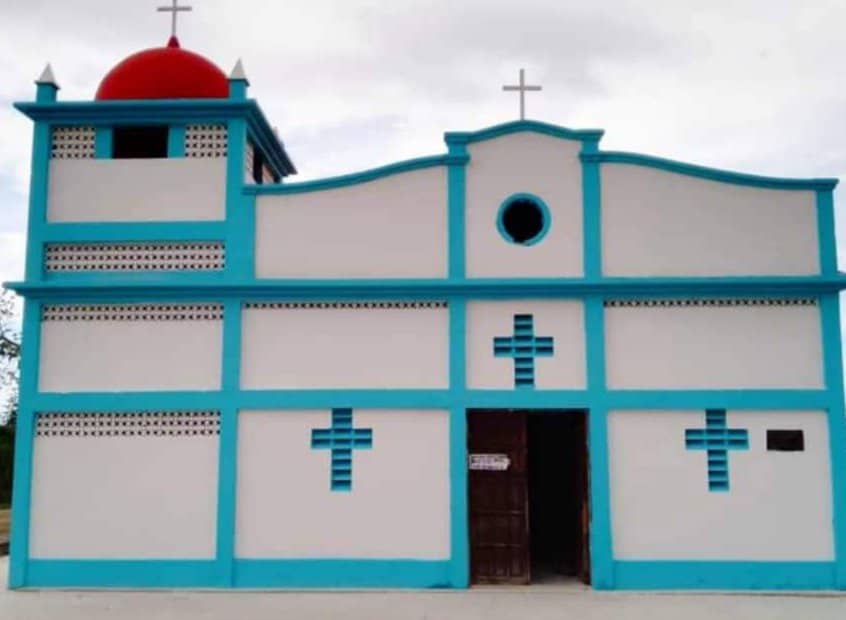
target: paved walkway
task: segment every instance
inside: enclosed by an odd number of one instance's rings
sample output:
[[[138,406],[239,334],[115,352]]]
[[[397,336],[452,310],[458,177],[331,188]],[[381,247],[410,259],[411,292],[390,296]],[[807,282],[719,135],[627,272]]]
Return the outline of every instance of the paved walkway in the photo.
[[[0,618],[14,620],[62,619],[67,620],[133,619],[160,620],[171,618],[213,620],[299,620],[348,618],[366,620],[478,620],[522,619],[625,620],[711,620],[715,619],[822,620],[846,618],[846,594],[800,595],[657,594],[597,592],[576,585],[521,588],[477,588],[465,591],[270,592],[100,591],[10,591],[0,588]],[[4,585],[7,579],[8,557],[0,560],[0,579]]]

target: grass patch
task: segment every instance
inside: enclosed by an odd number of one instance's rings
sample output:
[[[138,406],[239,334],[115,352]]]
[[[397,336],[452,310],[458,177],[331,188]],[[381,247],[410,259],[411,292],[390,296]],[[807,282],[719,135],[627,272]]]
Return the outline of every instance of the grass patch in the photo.
[[[9,535],[11,516],[11,511],[7,509],[0,509],[0,541],[6,541],[9,539]]]

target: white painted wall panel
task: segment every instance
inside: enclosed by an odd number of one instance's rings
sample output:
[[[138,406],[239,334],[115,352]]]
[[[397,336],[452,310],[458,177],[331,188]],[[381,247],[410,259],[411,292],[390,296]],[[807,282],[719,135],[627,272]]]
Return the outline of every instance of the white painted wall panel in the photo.
[[[34,447],[30,536],[30,552],[33,558],[100,558],[104,559],[171,558],[176,559],[213,558],[215,554],[217,496],[218,436],[141,437],[37,437]]]
[[[222,220],[225,214],[226,158],[162,158],[158,159],[51,159],[49,172],[47,217],[49,222],[136,222]]]
[[[561,276],[578,276],[582,274],[582,177],[579,156],[581,142],[561,139],[533,132],[521,132],[468,145],[470,159],[466,174],[466,268],[468,276],[480,277]],[[546,236],[537,245],[527,246],[510,243],[501,236],[497,228],[497,214],[502,202],[515,193],[532,193],[546,202],[551,214],[551,225]]]
[[[439,167],[398,174],[351,186],[299,194],[258,196],[256,210],[256,271],[258,277],[297,278],[304,277],[323,278],[442,277],[446,275],[447,248],[446,167]]]
[[[243,387],[249,389],[292,388],[442,388],[448,386],[448,312],[447,308],[246,308],[243,313],[241,382]]]
[[[574,301],[510,300],[499,302],[471,302],[467,304],[467,382],[469,387],[479,389],[514,389],[515,385],[513,359],[509,357],[495,357],[493,353],[493,338],[502,336],[509,337],[513,335],[513,318],[515,314],[533,314],[535,336],[550,336],[554,338],[554,355],[550,357],[536,357],[535,362],[535,387],[541,389],[577,389],[585,387],[585,340],[583,303]]]
[[[708,492],[706,452],[685,449],[685,428],[704,428],[705,411],[614,411],[609,414],[609,442],[613,548],[616,559],[794,561],[829,561],[834,559],[829,444],[825,412],[817,411],[728,411],[727,427],[748,429],[750,450],[729,452],[730,491]],[[766,429],[803,429],[805,452],[770,452],[766,450]]]
[[[399,558],[444,559],[449,557],[450,532],[448,412],[436,410],[353,410],[354,428],[372,428],[372,449],[354,450],[351,492],[330,491],[330,451],[311,449],[311,430],[331,427],[330,411],[249,411],[239,414],[236,556],[250,558]]]
[[[140,320],[81,321],[44,321],[41,325],[41,345],[39,379],[39,390],[50,392],[176,390],[210,390],[220,388],[222,345],[222,320],[150,321]]]
[[[809,275],[819,272],[819,262],[815,195],[813,191],[789,191],[734,185],[638,166],[619,164],[602,164],[601,171],[603,270],[606,275],[627,276]]]
[[[819,309],[816,305],[773,306],[605,307],[607,384],[613,388],[697,389],[722,388],[819,388],[823,386],[823,376]]]

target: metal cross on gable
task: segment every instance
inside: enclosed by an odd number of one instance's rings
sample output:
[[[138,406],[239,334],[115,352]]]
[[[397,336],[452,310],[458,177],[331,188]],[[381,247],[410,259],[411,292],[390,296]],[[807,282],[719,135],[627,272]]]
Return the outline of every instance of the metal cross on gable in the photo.
[[[730,487],[728,464],[728,450],[747,450],[749,445],[748,440],[748,431],[744,429],[727,428],[726,413],[724,409],[708,409],[706,413],[706,428],[685,429],[685,445],[688,450],[705,450],[707,454],[708,491],[729,491]]]
[[[503,91],[515,91],[519,92],[520,110],[520,120],[525,120],[525,93],[528,91],[541,91],[543,86],[537,85],[525,85],[525,71],[522,67],[519,71],[519,85],[505,85],[502,87]]]
[[[157,7],[157,12],[171,12],[172,25],[171,36],[176,37],[177,21],[177,16],[179,12],[188,12],[192,11],[192,6],[181,6],[178,4],[178,0],[172,0],[171,6],[165,6]]]
[[[372,429],[366,428],[358,429],[353,427],[353,414],[351,408],[337,408],[332,410],[332,424],[330,429],[313,429],[311,437],[311,449],[327,449],[331,451],[331,469],[330,490],[335,491],[352,491],[352,457],[354,449],[370,449],[372,445]]]
[[[514,359],[515,388],[535,388],[535,357],[551,357],[554,353],[554,343],[552,337],[535,337],[533,326],[533,314],[518,314],[513,317],[514,336],[508,337],[495,337],[493,343],[494,357],[510,357]]]

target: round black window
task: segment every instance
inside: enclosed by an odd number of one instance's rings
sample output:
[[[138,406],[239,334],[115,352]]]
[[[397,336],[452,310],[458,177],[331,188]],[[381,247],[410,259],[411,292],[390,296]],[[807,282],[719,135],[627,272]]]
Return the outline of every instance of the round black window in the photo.
[[[515,197],[504,204],[500,211],[499,224],[500,231],[507,240],[517,244],[530,245],[540,240],[545,233],[548,226],[548,212],[545,206],[540,201],[526,197]]]

